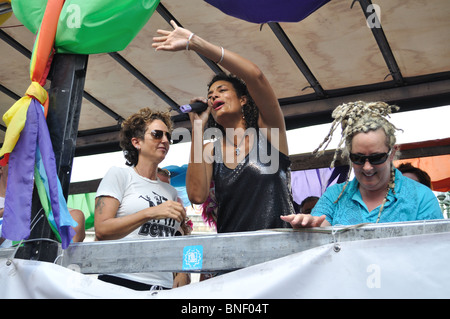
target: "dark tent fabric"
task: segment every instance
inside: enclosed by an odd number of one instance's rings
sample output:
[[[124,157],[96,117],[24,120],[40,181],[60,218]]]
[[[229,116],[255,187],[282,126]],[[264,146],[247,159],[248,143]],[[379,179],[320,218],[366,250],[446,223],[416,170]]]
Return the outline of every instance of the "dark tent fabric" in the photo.
[[[313,196],[321,197],[327,187],[337,183],[345,182],[347,174],[348,174],[349,166],[345,165],[334,168],[325,168],[305,170],[293,171],[291,174],[291,181],[293,197],[294,201],[299,205],[306,197]]]
[[[331,0],[304,0],[300,1],[296,0],[204,0],[208,3],[217,8],[226,14],[249,22],[255,23],[280,22],[299,22],[330,1]]]

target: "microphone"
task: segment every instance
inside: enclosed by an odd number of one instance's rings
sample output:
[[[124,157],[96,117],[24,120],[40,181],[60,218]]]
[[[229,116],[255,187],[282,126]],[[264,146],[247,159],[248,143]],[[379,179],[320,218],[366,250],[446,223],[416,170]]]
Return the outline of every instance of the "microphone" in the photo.
[[[180,110],[184,113],[194,112],[199,113],[200,113],[206,110],[208,106],[206,103],[200,102],[198,101],[191,104],[188,104],[180,106]]]

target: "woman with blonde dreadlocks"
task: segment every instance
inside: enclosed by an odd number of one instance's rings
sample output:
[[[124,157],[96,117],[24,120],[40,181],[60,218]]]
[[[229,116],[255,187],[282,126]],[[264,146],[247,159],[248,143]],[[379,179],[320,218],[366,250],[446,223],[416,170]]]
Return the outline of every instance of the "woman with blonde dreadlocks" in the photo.
[[[391,222],[436,219],[443,218],[437,199],[429,188],[404,176],[394,167],[393,162],[397,148],[395,134],[397,128],[386,119],[393,109],[399,108],[382,102],[375,102],[367,103],[359,101],[341,105],[336,108],[331,116],[335,119],[329,133],[321,145],[314,152],[318,151],[321,147],[326,148],[330,141],[333,133],[340,122],[342,129],[342,137],[333,159],[331,166],[333,167],[338,151],[343,150],[342,155],[347,154],[354,171],[355,178],[349,182],[350,171],[346,183],[336,184],[328,188],[316,205],[310,215],[300,214],[280,217],[285,221],[290,223],[294,228],[339,225],[353,225],[363,223]],[[345,141],[345,147],[341,146]]]

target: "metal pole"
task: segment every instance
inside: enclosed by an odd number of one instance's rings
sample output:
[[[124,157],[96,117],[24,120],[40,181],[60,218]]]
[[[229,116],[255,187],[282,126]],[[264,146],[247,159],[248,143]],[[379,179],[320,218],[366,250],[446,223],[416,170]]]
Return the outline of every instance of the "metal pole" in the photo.
[[[69,189],[71,173],[78,129],[87,65],[88,55],[58,54],[54,58],[51,75],[51,86],[49,90],[49,109],[47,118],[47,122],[55,155],[56,165],[64,194],[67,199]]]

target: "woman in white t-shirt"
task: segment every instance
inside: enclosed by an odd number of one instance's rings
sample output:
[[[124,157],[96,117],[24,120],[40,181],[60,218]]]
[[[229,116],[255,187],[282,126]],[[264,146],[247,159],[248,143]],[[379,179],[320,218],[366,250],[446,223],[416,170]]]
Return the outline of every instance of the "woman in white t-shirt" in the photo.
[[[169,113],[153,112],[148,108],[144,108],[123,122],[120,134],[120,145],[124,152],[128,167],[123,168],[113,167],[109,170],[102,180],[97,191],[95,211],[95,240],[143,239],[174,236],[186,215],[183,205],[177,201],[177,192],[174,187],[157,179],[157,167],[164,159],[169,149],[171,137],[172,124]],[[168,272],[150,273],[125,273],[110,275],[100,275],[99,279],[137,290],[166,289],[173,287],[173,274]]]

